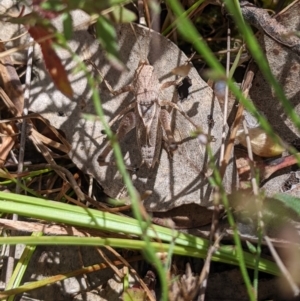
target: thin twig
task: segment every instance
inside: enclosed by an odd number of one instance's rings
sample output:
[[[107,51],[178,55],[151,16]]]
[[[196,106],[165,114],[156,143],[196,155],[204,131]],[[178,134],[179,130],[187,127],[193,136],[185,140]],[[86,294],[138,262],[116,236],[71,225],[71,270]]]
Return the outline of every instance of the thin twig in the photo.
[[[42,232],[47,235],[68,235],[72,234],[75,237],[106,237],[107,235],[102,231],[94,229],[90,229],[82,227],[72,226],[57,224],[48,224],[36,221],[14,221],[2,218],[0,218],[0,226],[5,229],[9,229],[22,232]],[[117,237],[124,237],[124,235],[117,234]],[[109,237],[113,236],[110,232]]]
[[[280,270],[285,277],[289,284],[294,294],[294,296],[299,296],[300,292],[299,288],[295,282],[294,281],[291,275],[283,263],[276,251],[270,239],[266,234],[264,237],[265,242],[266,242],[273,257]]]
[[[251,182],[252,186],[253,194],[255,198],[255,203],[257,211],[258,222],[258,240],[256,250],[256,262],[254,271],[253,284],[254,289],[256,298],[257,298],[258,290],[258,265],[261,253],[261,249],[262,239],[265,227],[264,228],[263,216],[261,208],[261,202],[262,202],[259,198],[258,192],[259,192],[257,181],[255,175],[255,170],[253,162],[254,162],[252,148],[246,121],[244,119],[243,121],[243,126],[246,137],[248,156],[250,160],[249,164],[251,169]]]
[[[124,278],[124,274],[121,272],[119,270],[113,263],[106,255],[101,248],[96,248],[96,250],[101,257],[106,263],[114,272],[120,279],[123,279]]]
[[[204,301],[205,297],[205,293],[207,285],[208,276],[210,271],[210,265],[213,254],[218,250],[220,241],[221,241],[224,235],[225,234],[222,234],[218,236],[219,237],[215,240],[214,244],[209,247],[208,251],[203,268],[199,277],[197,288],[195,292],[193,293],[197,293],[200,289],[199,299],[200,301]],[[192,299],[194,298],[196,294],[194,294]]]
[[[1,40],[2,43],[7,43],[18,39],[27,34],[29,33],[26,31],[17,36],[11,38],[7,40]]]
[[[229,161],[230,155],[232,151],[234,145],[234,141],[239,127],[243,116],[244,107],[241,103],[239,105],[234,122],[232,128],[230,132],[230,136],[225,151],[224,159],[221,163],[220,173],[222,178],[223,178],[227,166]],[[248,94],[256,71],[253,64],[251,64],[248,69],[245,80],[243,81],[242,88],[243,94],[246,98]]]
[[[251,185],[252,183],[253,194],[256,196],[258,196],[258,186],[256,181],[254,165],[253,163],[254,161],[252,149],[251,142],[247,125],[247,123],[244,119],[243,121],[243,127],[246,138],[247,150],[248,154],[249,162],[251,173]]]
[[[226,133],[227,125],[228,105],[228,101],[229,91],[228,86],[226,83],[225,90],[224,106],[223,117],[222,136],[222,142],[220,150],[220,165],[222,161],[223,163],[225,151]],[[226,77],[230,76],[229,75],[230,69],[230,41],[231,33],[230,28],[228,23],[227,42],[227,47],[226,66]]]
[[[228,85],[226,85],[225,90],[224,109],[223,114],[222,135],[222,141],[220,151],[219,164],[221,165],[224,160],[225,149],[226,135],[227,124],[228,106],[228,96],[229,94]],[[218,224],[220,208],[220,204],[215,202],[212,220],[211,232],[211,236],[210,238],[211,242],[213,241],[213,237],[217,238],[218,234]],[[230,76],[229,75],[230,69],[230,57],[231,33],[229,23],[227,25],[227,51],[226,72],[226,77]],[[221,172],[221,176],[223,176],[222,174]]]
[[[66,181],[65,177],[61,174],[65,174],[71,186],[77,195],[80,200],[85,200],[85,196],[84,194],[76,182],[71,172],[67,169],[54,163],[55,164],[50,163],[52,164],[38,164],[39,168],[50,168],[60,173],[58,174]]]
[[[146,22],[149,28],[151,28],[151,18],[148,5],[148,1],[144,0],[142,0],[143,2],[143,11],[145,11],[146,17]]]
[[[139,24],[144,25],[142,26],[147,26],[145,16],[144,9],[143,0],[138,0],[137,6],[139,19]]]
[[[90,273],[94,273],[94,272],[108,268],[110,267],[104,263],[99,263],[101,264],[96,264],[86,267],[71,271],[72,272],[61,273],[58,275],[52,276],[48,278],[47,279],[47,284],[44,279],[35,282],[36,286],[35,288],[38,288],[67,279],[68,278],[75,277],[79,275]],[[1,292],[0,293],[0,298],[4,298],[8,297],[12,295],[19,294],[34,289],[27,284],[23,284],[25,285],[22,285],[17,288],[15,288]],[[143,258],[140,254],[139,256],[135,256],[127,259],[127,261],[131,262],[135,262],[143,259]],[[124,264],[120,261],[114,261],[113,264],[122,266]]]
[[[24,106],[23,115],[28,115],[28,107],[30,91],[31,79],[32,66],[33,58],[33,46],[30,46],[27,53],[28,55],[26,74],[25,84],[24,99]],[[22,124],[21,133],[21,137],[19,151],[19,156],[17,172],[20,173],[22,172],[24,167],[23,162],[24,164],[24,159],[26,136],[26,120],[24,119]],[[7,285],[11,277],[14,267],[16,246],[12,244],[9,248],[9,254],[7,263],[6,274],[6,285]],[[20,187],[20,183],[21,179],[17,178],[16,193],[20,193],[21,188]],[[13,222],[18,220],[18,214],[13,214],[12,218]],[[13,231],[11,234],[14,235]],[[30,41],[31,42],[32,38]]]
[[[205,264],[202,270],[201,277],[200,277],[202,285],[201,289],[201,293],[199,297],[201,301],[203,301],[205,297],[206,286],[210,268],[210,264],[212,255],[215,250],[216,242],[220,241],[219,229],[218,228],[219,219],[220,211],[219,196],[219,192],[215,191],[214,209],[212,219],[211,231],[210,236],[210,243],[212,244],[214,238],[215,243],[210,246],[208,254],[205,261]],[[221,165],[224,160],[225,149],[226,135],[227,124],[228,106],[228,98],[229,92],[228,85],[226,85],[225,90],[224,108],[223,115],[222,136],[222,140],[220,152],[219,164]],[[231,32],[228,21],[227,28],[227,50],[226,73],[226,77],[230,76],[229,75],[230,69],[230,60],[231,38]]]
[[[128,267],[131,273],[136,279],[140,284],[147,294],[147,296],[150,301],[154,301],[156,300],[153,296],[147,285],[145,283],[140,277],[136,271],[136,270],[132,268],[132,267],[127,260],[123,257],[116,251],[112,247],[108,246],[106,248],[117,257],[118,260],[124,264],[124,266]]]

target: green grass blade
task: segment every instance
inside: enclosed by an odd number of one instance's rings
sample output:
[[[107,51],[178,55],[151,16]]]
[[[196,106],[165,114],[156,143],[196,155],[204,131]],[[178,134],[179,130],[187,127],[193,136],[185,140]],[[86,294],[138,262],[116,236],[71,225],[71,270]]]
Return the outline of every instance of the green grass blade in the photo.
[[[19,237],[0,237],[0,244],[24,244],[24,243],[32,245],[63,245],[74,246],[78,245],[87,247],[90,246],[110,246],[116,248],[124,248],[143,251],[147,246],[147,245],[144,241],[124,238],[109,238],[87,237],[61,236],[44,236],[40,237],[24,236]],[[189,246],[177,244],[173,246],[173,250],[174,254],[184,256],[191,256],[197,258],[206,258],[208,248],[200,248],[194,243],[191,240]],[[221,246],[217,252],[213,255],[212,260],[229,264],[238,265],[238,256],[234,246]],[[279,271],[275,263],[261,258],[258,265],[258,269],[273,275],[279,275]],[[169,243],[151,242],[152,246],[155,250],[155,252],[168,252],[169,248]],[[247,267],[254,269],[256,262],[256,257],[249,253],[244,252],[244,257]],[[194,239],[198,239],[195,236]]]
[[[36,248],[36,245],[26,245],[20,258],[7,285],[5,290],[11,290],[9,289],[15,288],[19,286],[25,273],[30,260]],[[41,232],[35,232],[34,234],[33,232],[31,237],[37,237],[43,235],[43,233]],[[9,297],[8,301],[13,301],[14,299],[14,295],[13,295]],[[25,238],[23,243],[27,243]],[[6,242],[7,236],[4,240],[6,244]]]
[[[139,237],[142,233],[139,222],[132,218],[117,215],[92,209],[87,209],[80,207],[31,197],[8,193],[0,192],[0,212],[15,213],[24,216],[42,219],[52,222],[59,222],[75,226],[85,227],[115,233],[121,233],[133,236]],[[209,241],[198,237],[160,226],[153,225],[151,228],[148,228],[146,233],[149,239],[158,239],[166,243],[174,242],[174,253],[183,255],[196,256],[205,256],[209,246]],[[213,259],[219,261],[236,264],[238,256],[234,248],[226,247],[221,247],[215,254]],[[255,264],[255,256],[245,252],[243,254],[247,266],[253,268]],[[49,240],[49,238],[41,237],[31,239],[24,243],[37,244],[44,240],[50,243],[59,243],[55,240]],[[276,265],[270,261],[267,266],[262,267],[267,273],[269,269],[273,275],[276,270]],[[2,238],[1,243],[20,242],[12,238]],[[79,244],[84,242],[83,238],[75,237],[71,244]],[[141,249],[146,249],[149,243],[147,242],[139,242]],[[151,245],[154,250],[154,254],[156,253],[155,244],[151,241]],[[181,246],[185,251],[180,251],[175,248]],[[132,246],[132,239],[130,245],[121,245],[128,248]],[[67,240],[63,240],[67,245],[71,237]],[[128,243],[128,240],[117,242]],[[167,244],[167,250],[169,250],[169,244]],[[114,240],[114,246],[119,246],[117,245]],[[190,253],[185,253],[188,249]]]

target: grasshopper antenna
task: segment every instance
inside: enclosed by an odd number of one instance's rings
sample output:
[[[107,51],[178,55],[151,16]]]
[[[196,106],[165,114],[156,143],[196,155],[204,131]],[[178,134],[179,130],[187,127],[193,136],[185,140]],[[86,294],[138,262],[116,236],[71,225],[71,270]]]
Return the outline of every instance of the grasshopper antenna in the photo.
[[[145,4],[145,0],[138,0],[138,8],[139,20],[139,24],[145,26],[145,27],[147,26],[146,19],[147,18],[149,25],[149,12],[148,7],[146,2]],[[145,18],[144,8],[145,8],[147,17]]]
[[[130,22],[130,26],[133,32],[136,39],[136,41],[138,45],[140,51],[138,51],[142,54],[142,58],[140,58],[140,62],[148,62],[147,55],[145,53],[147,52],[143,51],[142,52],[142,48],[140,43],[139,40],[138,36],[132,24]]]
[[[139,24],[148,28],[147,34],[145,35],[146,43],[142,43],[145,49],[142,49],[139,38],[141,39],[141,36],[138,37],[136,32],[132,24],[131,25],[132,30],[136,38],[141,55],[140,61],[147,62],[149,65],[148,57],[149,49],[151,49],[152,57],[156,57],[156,54],[159,55],[160,51],[159,39],[155,39],[155,35],[151,35],[151,30],[158,32],[160,32],[160,11],[159,4],[157,0],[138,0],[138,4]]]
[[[143,0],[138,0],[138,8],[139,20],[139,24],[147,28],[150,20],[149,10],[148,3],[147,3]],[[138,44],[139,52],[141,54],[140,61],[141,62],[145,63],[144,62],[148,63],[147,54],[146,49],[149,48],[149,45],[146,45],[144,51],[140,43],[141,35],[137,35],[136,31],[133,26],[131,22],[130,25],[130,26]],[[149,41],[150,32],[150,28],[148,31],[149,32],[146,38],[147,38],[146,41]],[[146,19],[145,16],[145,11],[146,13]],[[146,21],[147,19],[147,23]]]

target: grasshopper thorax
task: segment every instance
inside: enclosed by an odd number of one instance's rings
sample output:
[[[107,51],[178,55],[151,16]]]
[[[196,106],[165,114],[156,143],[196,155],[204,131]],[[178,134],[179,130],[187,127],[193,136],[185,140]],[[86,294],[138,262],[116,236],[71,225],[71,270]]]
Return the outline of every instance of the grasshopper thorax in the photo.
[[[159,82],[157,77],[154,71],[154,67],[148,64],[139,62],[140,63],[135,76],[135,88],[136,100],[138,104],[148,106],[153,104],[153,103],[157,102],[159,91]]]

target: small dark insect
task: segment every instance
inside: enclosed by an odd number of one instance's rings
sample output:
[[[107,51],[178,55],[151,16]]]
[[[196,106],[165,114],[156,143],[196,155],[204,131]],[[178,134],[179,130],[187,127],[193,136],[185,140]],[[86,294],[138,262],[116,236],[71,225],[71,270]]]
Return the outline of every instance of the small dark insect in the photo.
[[[300,180],[297,176],[295,172],[292,172],[290,175],[290,176],[284,183],[281,188],[282,192],[285,192],[293,189],[298,183],[299,185]]]
[[[89,26],[87,30],[89,34],[93,36],[95,38],[97,38],[96,29],[95,24],[93,24]]]
[[[58,111],[58,116],[61,117],[65,116],[65,113],[62,111]]]
[[[291,143],[292,146],[298,151],[300,151],[300,138],[295,138],[297,139],[294,139]]]
[[[189,93],[189,87],[193,86],[192,85],[192,82],[190,78],[187,76],[178,84],[177,89],[179,97],[180,100],[182,101],[188,97]]]
[[[215,122],[211,114],[207,115],[207,123],[210,129],[211,128],[212,130],[213,126],[214,128]]]
[[[155,273],[151,270],[148,270],[143,280],[144,280],[144,281],[150,290],[154,290],[155,288],[156,281],[156,277]]]

